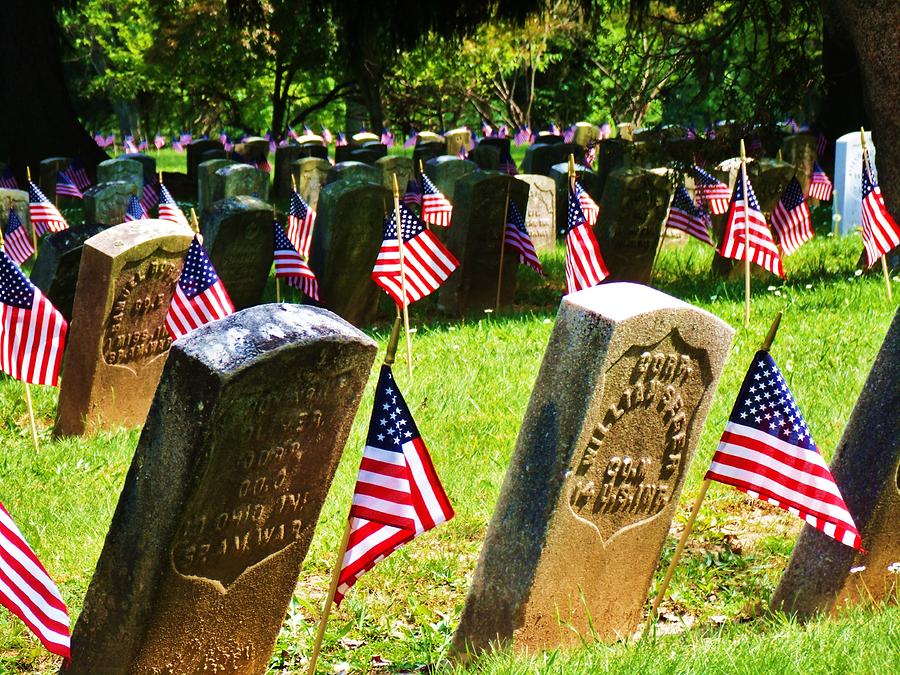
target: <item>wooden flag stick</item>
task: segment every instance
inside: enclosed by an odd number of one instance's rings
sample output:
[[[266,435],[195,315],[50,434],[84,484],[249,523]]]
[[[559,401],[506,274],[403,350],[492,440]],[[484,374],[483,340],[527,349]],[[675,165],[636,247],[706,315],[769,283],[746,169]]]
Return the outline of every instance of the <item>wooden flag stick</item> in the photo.
[[[29,414],[34,447],[36,452],[39,451],[39,446],[36,425],[29,382],[24,382],[26,400]]]
[[[399,189],[396,174],[392,174],[393,184],[394,209],[395,219],[395,227],[398,243],[400,274],[402,307],[402,311],[404,323],[407,353],[408,371],[411,380],[412,378],[412,358],[408,308],[404,255],[404,251],[405,245],[403,239],[399,199]]]
[[[744,203],[744,225],[745,229],[744,236],[745,249],[744,253],[745,283],[745,302],[744,325],[746,329],[750,324],[750,292],[751,288],[750,263],[749,212],[749,202],[746,159],[744,140],[740,139],[742,187]]]
[[[568,174],[570,190],[574,193],[576,176],[575,168],[574,155],[570,153],[568,161]]]
[[[667,570],[651,609],[648,621],[648,625],[655,622],[661,602],[664,598],[675,569],[685,546],[687,540],[691,533],[702,503],[704,499],[710,484],[710,479],[705,479],[695,500],[692,509]],[[776,315],[764,341],[762,345],[762,350],[769,351],[773,342],[783,314],[779,311]]]
[[[504,266],[505,242],[505,234],[507,225],[509,209],[511,183],[507,186],[505,207],[502,226],[500,255],[496,297],[495,307],[495,311],[499,311],[501,298],[502,279]]]
[[[190,211],[191,215],[191,227],[193,230],[198,241],[202,244],[203,239],[200,231],[198,219],[195,211],[192,206]]]
[[[290,180],[291,178],[291,183],[292,191],[295,192],[297,191],[297,188],[295,176],[291,173]]]
[[[890,277],[885,254],[881,255],[881,264],[886,286],[886,289],[889,302],[892,302],[892,293]],[[868,164],[868,152],[865,134],[864,127],[860,128],[863,159],[864,164]]]
[[[277,274],[277,269],[275,278],[276,284],[276,302],[279,303],[281,302],[280,279]],[[277,224],[277,220],[276,209],[274,202],[272,206],[273,218],[273,222]]]

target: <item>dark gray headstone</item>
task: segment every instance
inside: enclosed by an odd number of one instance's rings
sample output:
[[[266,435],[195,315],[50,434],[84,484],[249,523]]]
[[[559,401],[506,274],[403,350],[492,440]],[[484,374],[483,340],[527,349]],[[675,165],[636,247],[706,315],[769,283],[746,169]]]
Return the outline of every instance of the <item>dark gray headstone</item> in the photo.
[[[132,159],[117,157],[118,158],[102,161],[97,167],[97,183],[127,182],[133,186],[136,192],[141,193],[143,186],[143,167],[141,163]]]
[[[360,182],[367,182],[381,184],[381,175],[379,170],[372,165],[354,161],[337,162],[328,172],[327,181],[327,185],[339,180],[348,180]]]
[[[43,192],[49,199],[53,200],[56,195],[56,183],[59,172],[67,169],[72,162],[72,158],[66,157],[52,157],[41,160],[39,167],[38,184]]]
[[[302,147],[295,145],[285,145],[287,146],[278,147],[275,154],[275,159],[273,185],[273,197],[277,199],[289,197],[291,188],[291,174],[290,167],[291,163],[304,156]]]
[[[196,183],[197,178],[196,173],[196,169],[198,165],[202,160],[203,153],[212,149],[225,150],[222,144],[219,140],[205,139],[194,141],[186,146],[186,158],[187,174],[188,178],[192,183]]]
[[[508,137],[490,136],[481,139],[478,144],[480,146],[486,146],[495,147],[503,154],[511,154],[511,139]]]
[[[436,142],[417,143],[413,152],[413,161],[416,171],[419,171],[420,162],[423,164],[432,159],[444,155],[446,151],[445,141],[441,140]]]
[[[233,163],[215,170],[216,178],[212,183],[213,201],[234,196],[248,195],[263,201],[268,200],[269,180],[269,174],[248,164],[237,164]]]
[[[522,172],[543,175],[549,175],[551,167],[557,164],[568,162],[569,154],[573,155],[577,163],[583,163],[583,148],[573,143],[562,143],[548,144],[540,140],[537,144],[530,146],[526,152],[521,168]]]
[[[197,199],[198,209],[201,211],[211,206],[214,201],[223,197],[224,193],[224,176],[217,174],[219,169],[235,164],[232,160],[220,158],[203,161],[196,168],[197,182]]]
[[[408,157],[395,155],[380,158],[375,163],[376,168],[381,172],[381,183],[387,189],[393,191],[393,176],[396,176],[399,189],[402,195],[408,182],[414,174],[412,160]]]
[[[167,361],[73,635],[71,673],[132,673],[265,672],[324,502],[344,448],[377,348],[373,341],[326,310],[302,306],[274,304],[248,309],[197,329],[174,344]]]
[[[597,172],[599,179],[599,187],[602,192],[607,177],[613,171],[627,166],[628,158],[628,154],[632,146],[632,142],[621,138],[608,138],[600,141],[597,152]]]
[[[252,163],[259,163],[268,160],[270,145],[269,141],[260,137],[249,137],[240,142],[235,144],[232,152],[240,157],[236,158],[241,162]]]
[[[499,169],[501,152],[498,147],[488,144],[481,143],[467,153],[467,159],[477,165],[479,169],[487,171],[496,171]]]
[[[321,189],[326,183],[331,164],[325,159],[314,157],[305,157],[291,163],[291,169],[300,195],[314,211],[316,210]]]
[[[566,221],[567,216],[569,184],[568,171],[568,163],[562,163],[553,165],[547,175],[554,181],[556,201],[555,205],[556,223],[557,232],[565,232],[567,228]],[[581,164],[576,164],[576,174],[579,181],[589,195],[596,203],[601,204],[602,191],[599,176],[593,171]]]
[[[156,169],[156,159],[152,156],[141,153],[131,153],[123,155],[123,157],[139,162],[142,167],[143,184],[152,184],[157,180]]]
[[[813,167],[817,159],[816,139],[811,133],[802,133],[785,137],[781,146],[783,159],[795,168],[797,177],[805,195],[808,189]]]
[[[216,159],[227,159],[227,154],[223,148],[212,148],[201,153],[199,157],[199,164],[208,161]]]
[[[425,165],[425,173],[434,184],[452,203],[454,199],[456,183],[462,178],[476,171],[478,167],[474,162],[467,160],[461,160],[454,156],[443,155],[429,160]]]
[[[353,161],[360,162],[374,166],[377,161],[382,158],[387,156],[387,147],[379,143],[366,145],[358,148],[351,148],[348,161]]]
[[[132,194],[140,194],[141,188],[132,182],[116,181],[96,184],[84,191],[83,205],[85,221],[91,223],[100,223],[106,225],[117,225],[123,223],[127,204]]]

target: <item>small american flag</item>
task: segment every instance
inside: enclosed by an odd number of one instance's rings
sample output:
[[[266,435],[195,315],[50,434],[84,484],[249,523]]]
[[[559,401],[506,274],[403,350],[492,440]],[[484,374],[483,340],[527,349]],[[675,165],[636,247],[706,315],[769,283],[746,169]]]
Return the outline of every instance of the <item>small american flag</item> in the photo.
[[[350,512],[350,536],[341,565],[335,603],[339,604],[347,592],[363,574],[398,548],[423,533],[452,518],[454,513],[419,431],[388,366],[383,364],[376,388],[374,406]]]
[[[609,275],[593,232],[588,223],[577,196],[570,190],[568,194],[566,249],[566,272],[567,294],[596,286]]]
[[[9,189],[18,189],[18,185],[11,167],[5,167],[0,176],[0,188]]]
[[[820,157],[824,156],[827,150],[828,145],[828,141],[826,136],[820,130],[816,137],[816,145],[817,155]]]
[[[158,189],[159,185],[158,181],[155,177],[144,184],[140,200],[140,204],[145,213],[149,214],[152,209],[157,206],[159,199],[159,193]]]
[[[590,196],[579,181],[576,178],[575,185],[575,190],[579,204],[589,227],[593,228],[597,221],[599,214],[599,207]]]
[[[173,138],[171,145],[172,149],[180,153],[184,151],[183,146],[181,142],[178,138]]]
[[[387,127],[383,127],[382,134],[381,132],[380,142],[384,145],[388,147],[393,147],[394,143],[394,135],[389,131]]]
[[[292,190],[290,198],[290,204],[288,217],[287,236],[293,246],[305,260],[309,258],[316,214],[296,191]]]
[[[421,206],[422,202],[422,194],[418,182],[414,179],[410,179],[407,184],[406,191],[400,200],[405,206],[417,205]]]
[[[853,520],[827,466],[819,453],[797,404],[771,355],[767,351],[761,350],[756,353],[732,411],[706,477],[734,486],[755,498],[759,498],[792,513],[829,536],[853,548],[861,549],[861,539]]]
[[[226,317],[235,311],[229,296],[199,240],[195,236],[188,250],[182,271],[166,316],[165,327],[172,338],[176,339],[207,323]]]
[[[424,173],[421,175],[422,183],[422,205],[421,218],[426,222],[443,227],[449,227],[451,223],[452,213],[452,205],[448,199],[442,194]]]
[[[65,195],[80,199],[83,199],[83,194],[67,174],[63,171],[58,171],[57,176],[56,187],[55,185],[57,195]]]
[[[0,365],[5,373],[16,379],[33,384],[57,385],[67,331],[67,322],[46,297],[29,280],[20,269],[5,252],[0,252]]]
[[[156,135],[153,143],[156,149],[159,150],[165,147],[167,141],[165,137],[161,135]]]
[[[779,201],[776,205],[771,215],[771,222],[780,244],[784,255],[790,255],[794,252],[805,242],[813,237],[811,214],[803,196],[802,188],[797,178],[793,177],[786,187]]]
[[[404,286],[408,305],[436,291],[440,286],[459,265],[458,261],[417,216],[401,203],[400,208],[400,220],[404,246],[403,268],[405,284],[401,282],[400,255],[396,224],[396,212],[384,220],[384,236],[372,274],[373,280],[380,286],[402,307]]]
[[[868,153],[864,151],[863,156],[862,179],[862,226],[863,240],[869,266],[894,248],[900,245],[900,228],[888,212],[882,195],[876,179],[873,175]]]
[[[512,157],[511,153],[507,150],[503,148],[503,153],[500,159],[499,168],[499,172],[515,176],[518,172],[515,162]]]
[[[750,261],[780,276],[784,276],[781,258],[755,196],[748,177],[746,181],[749,199],[745,201],[743,189],[743,169],[740,169],[735,183],[734,193],[723,240],[721,255],[726,258],[744,260],[747,256]],[[749,226],[749,252],[744,253],[747,239],[745,229],[745,212]]]
[[[131,154],[140,152],[134,142],[133,136],[126,136],[124,142],[124,151]]]
[[[319,296],[317,279],[306,261],[296,249],[279,223],[274,222],[274,264],[276,277],[286,278],[288,284],[299,289],[308,297],[318,301]]]
[[[687,189],[682,185],[676,189],[667,220],[666,227],[682,231],[711,246],[715,246],[709,234],[709,215],[694,204]]]
[[[126,208],[124,217],[126,222],[144,219],[146,219],[148,216],[136,195],[132,194],[129,199]]]
[[[16,264],[20,265],[34,253],[34,248],[32,240],[17,213],[16,210],[11,208],[9,213],[7,222],[3,229],[4,245],[5,250]]]
[[[66,173],[69,177],[81,191],[83,191],[92,185],[84,163],[76,156],[66,170]]]
[[[816,199],[823,201],[827,201],[831,199],[833,190],[833,185],[826,173],[816,162],[814,165],[810,180],[807,196]]]
[[[711,213],[718,215],[726,213],[728,209],[731,195],[727,185],[717,179],[712,175],[698,166],[694,165],[691,170],[695,179],[695,192],[697,196],[706,201],[710,208]]]
[[[159,200],[158,217],[163,220],[166,220],[189,227],[190,226],[186,217],[164,184],[159,184]]]
[[[0,580],[0,603],[26,624],[50,652],[69,660],[70,656],[70,635],[68,611],[57,587],[18,528],[4,505],[0,503]]]
[[[31,222],[37,236],[41,236],[46,233],[61,231],[68,229],[68,223],[55,206],[33,182],[29,181],[29,209]]]
[[[509,205],[509,215],[505,229],[505,244],[518,253],[519,262],[528,266],[542,276],[544,275],[542,267],[533,244],[527,231],[525,219],[515,203],[510,200]]]

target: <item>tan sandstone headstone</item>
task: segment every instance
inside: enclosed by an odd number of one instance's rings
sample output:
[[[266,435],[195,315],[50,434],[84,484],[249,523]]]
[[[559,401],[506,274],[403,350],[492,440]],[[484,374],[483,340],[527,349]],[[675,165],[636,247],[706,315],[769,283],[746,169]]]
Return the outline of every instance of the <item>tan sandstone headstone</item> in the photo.
[[[88,239],[84,245],[72,313],[72,320],[64,364],[55,431],[57,435],[78,435],[121,426],[135,426],[144,423],[171,341],[163,323],[193,234],[189,228],[168,221],[149,219],[125,223],[108,229]]]
[[[630,635],[635,631],[701,430],[732,340],[733,330],[714,315],[643,285],[613,282],[564,297],[484,544],[453,645],[458,655],[511,643],[518,649],[550,649],[596,636],[607,641]]]
[[[552,178],[535,174],[520,174],[515,177],[529,184],[529,191],[525,218],[527,231],[537,251],[550,250],[555,249],[556,241],[555,183]]]

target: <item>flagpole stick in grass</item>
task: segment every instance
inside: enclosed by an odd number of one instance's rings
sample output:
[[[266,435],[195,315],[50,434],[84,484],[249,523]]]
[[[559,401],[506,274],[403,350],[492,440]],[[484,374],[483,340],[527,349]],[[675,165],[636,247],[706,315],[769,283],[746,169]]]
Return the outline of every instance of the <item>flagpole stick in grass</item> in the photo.
[[[495,312],[499,311],[501,298],[502,279],[504,266],[505,242],[505,234],[509,211],[510,193],[511,184],[507,185],[506,198],[501,235],[501,243],[497,287],[495,307]]]
[[[750,324],[750,291],[751,287],[750,268],[750,257],[749,216],[749,200],[747,182],[747,171],[746,156],[744,140],[740,139],[742,189],[743,197],[745,201],[744,216],[744,240],[745,248],[744,252],[745,290],[745,308],[744,325],[746,329]]]
[[[886,255],[884,254],[880,257],[883,274],[885,281],[887,294],[889,302],[892,302],[892,292],[889,272],[886,260]],[[863,154],[863,162],[868,162],[868,152],[865,134],[864,127],[860,128],[862,150]]]
[[[280,284],[280,278],[276,275],[276,302],[279,303],[281,302]],[[277,225],[276,209],[275,205],[273,203],[272,207],[273,215],[273,220]]]
[[[395,228],[398,244],[402,309],[405,332],[409,378],[412,379],[412,360],[411,343],[406,284],[406,279],[404,257],[404,245],[400,213],[399,190],[396,174],[392,174],[393,188]]]
[[[689,517],[686,523],[656,597],[653,603],[648,619],[648,625],[655,623],[660,605],[664,598],[675,569],[685,546],[687,540],[690,535],[711,481],[711,479],[705,479],[695,500]],[[760,349],[769,351],[773,342],[781,321],[782,314],[779,310]]]
[[[202,244],[203,239],[200,232],[199,223],[196,213],[193,207],[191,209],[191,227],[195,234],[198,240]]]

